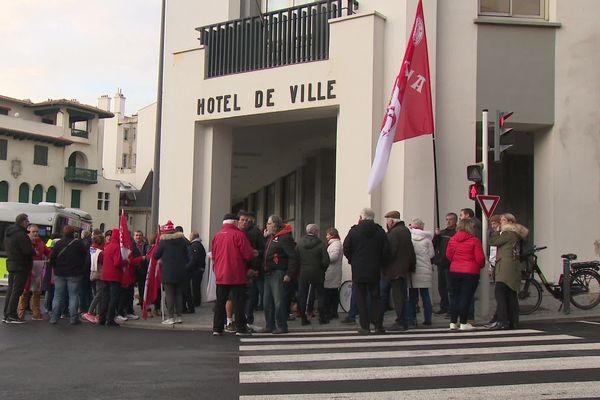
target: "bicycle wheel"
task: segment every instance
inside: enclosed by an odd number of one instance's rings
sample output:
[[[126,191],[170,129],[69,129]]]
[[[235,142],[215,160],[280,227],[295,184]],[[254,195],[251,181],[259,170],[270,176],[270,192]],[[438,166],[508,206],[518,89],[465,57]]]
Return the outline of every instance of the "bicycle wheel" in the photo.
[[[590,270],[579,270],[572,275],[571,280],[571,298],[570,300],[573,305],[581,309],[587,310],[594,307],[600,303],[600,276],[597,272]]]
[[[519,314],[523,315],[527,315],[533,313],[540,307],[542,299],[542,288],[540,284],[534,279],[529,277],[526,279],[522,279],[520,289],[518,294],[519,310]]]
[[[344,312],[349,312],[351,304],[352,288],[352,280],[348,280],[343,282],[339,290],[339,303],[341,307]]]

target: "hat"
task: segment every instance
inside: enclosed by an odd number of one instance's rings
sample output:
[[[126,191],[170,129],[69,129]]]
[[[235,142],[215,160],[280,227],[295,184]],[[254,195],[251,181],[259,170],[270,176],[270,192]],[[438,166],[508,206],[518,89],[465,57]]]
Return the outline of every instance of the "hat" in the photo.
[[[399,211],[388,211],[390,212],[386,213],[384,217],[387,218],[397,219],[401,219],[401,216]]]
[[[238,215],[232,213],[228,213],[224,215],[223,220],[239,220],[239,219]]]
[[[169,220],[162,226],[161,227],[161,231],[164,233],[170,233],[175,232],[175,229],[172,221],[170,220]]]

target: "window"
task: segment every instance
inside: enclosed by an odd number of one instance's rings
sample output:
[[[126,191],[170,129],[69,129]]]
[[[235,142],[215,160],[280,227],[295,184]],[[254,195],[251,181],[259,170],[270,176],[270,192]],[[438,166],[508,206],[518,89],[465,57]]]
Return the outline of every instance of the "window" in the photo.
[[[19,200],[17,200],[21,203],[28,203],[29,201],[29,185],[26,183],[22,183],[19,187]]]
[[[1,181],[0,184],[0,200],[1,202],[5,202],[8,201],[8,195],[9,185],[7,181]]]
[[[296,174],[292,173],[283,178],[283,185],[281,193],[282,215],[282,219],[287,222],[295,218],[296,185]]]
[[[128,140],[129,133],[129,129],[127,128],[125,128],[123,132],[123,140],[126,141]]]
[[[128,168],[127,163],[127,154],[122,154],[122,168]]]
[[[515,17],[538,18],[545,18],[545,0],[479,0],[479,13],[482,15],[506,16]]]
[[[108,192],[104,194],[104,210],[109,210],[109,205],[110,195]]]
[[[97,208],[98,210],[102,210],[103,204],[103,194],[102,192],[98,192]]]
[[[0,106],[0,115],[8,115],[8,113],[10,109],[11,108],[8,108]]]
[[[110,197],[110,193],[106,192],[107,193],[99,192],[98,191],[97,204],[97,209],[100,210],[104,209],[104,210],[108,211],[109,209]]]
[[[312,3],[316,0],[267,0],[267,12],[274,11],[290,7],[292,7]]]
[[[39,204],[43,199],[43,188],[40,184],[36,184],[38,185],[35,185],[32,194],[32,203],[35,204]]]
[[[7,160],[7,143],[8,143],[6,139],[0,139],[0,160]]]
[[[48,164],[48,146],[36,145],[34,147],[34,164],[36,165],[40,165],[47,166]]]
[[[50,186],[47,190],[46,197],[46,201],[49,202],[55,203],[56,201],[56,189],[54,186]]]
[[[74,208],[80,208],[81,198],[81,190],[72,189],[71,194],[71,207]]]

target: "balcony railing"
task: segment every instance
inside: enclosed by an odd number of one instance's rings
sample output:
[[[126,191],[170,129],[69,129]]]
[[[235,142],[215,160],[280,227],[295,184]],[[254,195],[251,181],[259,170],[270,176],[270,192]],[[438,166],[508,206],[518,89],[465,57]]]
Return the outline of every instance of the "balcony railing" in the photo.
[[[64,180],[67,182],[83,183],[88,184],[97,184],[97,170],[73,167],[66,167]]]
[[[235,20],[198,28],[201,44],[208,48],[207,78],[280,66],[327,59],[329,55],[329,19],[353,14],[358,7],[358,0],[326,0],[276,11],[254,17]]]
[[[71,129],[71,135],[77,137],[88,139],[89,138],[89,134],[86,130],[74,129],[75,128]]]

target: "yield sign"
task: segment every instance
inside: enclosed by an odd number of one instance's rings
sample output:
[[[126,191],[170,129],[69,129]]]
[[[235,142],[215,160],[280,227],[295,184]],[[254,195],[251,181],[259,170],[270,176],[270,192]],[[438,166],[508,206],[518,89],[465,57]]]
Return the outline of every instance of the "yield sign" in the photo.
[[[500,200],[500,196],[494,195],[477,195],[476,197],[486,217],[488,220],[493,213]]]

